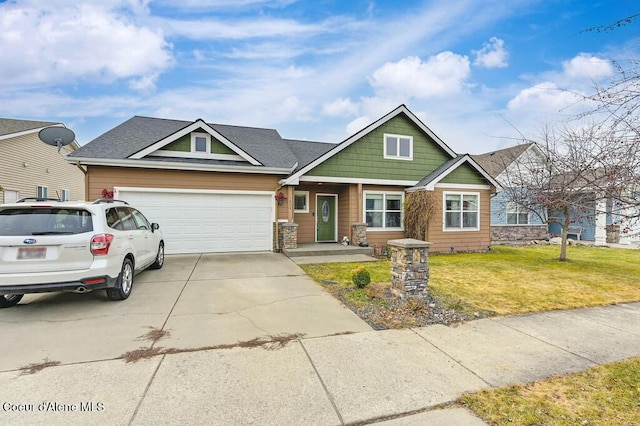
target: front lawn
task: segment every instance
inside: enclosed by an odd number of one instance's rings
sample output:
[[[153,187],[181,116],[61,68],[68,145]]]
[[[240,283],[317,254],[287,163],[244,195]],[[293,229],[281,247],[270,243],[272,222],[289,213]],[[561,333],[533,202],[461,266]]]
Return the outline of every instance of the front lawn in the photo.
[[[595,367],[583,372],[553,378],[531,384],[517,385],[483,391],[462,397],[461,402],[489,423],[496,425],[640,425],[640,358],[634,358],[620,362]]]
[[[517,248],[497,246],[489,253],[432,255],[429,260],[430,272],[430,299],[408,298],[401,300],[389,298],[390,277],[388,261],[357,264],[337,264],[303,265],[304,270],[364,319],[371,321],[370,313],[375,312],[374,319],[389,328],[412,327],[424,320],[426,312],[441,312],[442,316],[427,316],[431,321],[440,319],[443,324],[484,316],[487,311],[502,315],[640,301],[640,251],[608,248],[568,247],[568,262],[558,262],[558,246],[540,246]],[[640,424],[640,357],[618,363],[593,368],[584,372],[550,379],[536,383],[489,390],[463,397],[460,401],[492,425],[632,425]],[[352,272],[359,267],[364,267],[371,273],[372,283],[365,289],[356,289],[351,282]]]
[[[584,247],[568,247],[568,262],[558,262],[558,246],[533,246],[520,248],[497,246],[487,253],[468,253],[431,255],[429,259],[430,275],[429,286],[431,295],[441,299],[448,308],[462,308],[467,312],[492,312],[499,315],[504,315],[561,309],[569,309],[601,305],[640,301],[640,251],[619,249]],[[382,260],[378,262],[364,263],[302,265],[303,269],[315,280],[334,294],[342,292],[348,300],[352,292],[357,291],[360,304],[372,299],[351,284],[352,271],[361,266],[370,271],[372,283],[379,290],[369,291],[380,299],[381,289],[390,287],[389,261]]]

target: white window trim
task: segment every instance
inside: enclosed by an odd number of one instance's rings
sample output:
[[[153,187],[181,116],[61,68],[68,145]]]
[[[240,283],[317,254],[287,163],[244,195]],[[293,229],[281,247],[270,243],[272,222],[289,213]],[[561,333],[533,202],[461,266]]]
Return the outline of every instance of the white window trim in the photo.
[[[210,154],[211,152],[211,135],[207,133],[192,132],[191,135],[191,152],[194,153],[202,154],[202,153],[206,154]],[[200,151],[196,151],[196,138],[198,137],[204,137],[206,140],[206,151],[204,152]]]
[[[366,213],[367,215],[366,205],[367,195],[383,195],[383,227],[367,227],[367,231],[379,232],[382,231],[404,231],[404,211],[405,191],[363,191],[363,213],[362,222],[366,224]],[[401,206],[400,210],[401,218],[401,227],[385,227],[386,223],[386,195],[401,195]]]
[[[523,211],[522,207],[518,203],[508,202],[505,211],[505,220],[507,226],[527,226],[531,224],[531,212],[527,210]],[[508,223],[508,214],[516,214],[516,223],[512,224]],[[527,216],[527,223],[519,223],[519,215],[526,212]],[[515,211],[510,211],[510,207],[515,207]]]
[[[61,189],[61,201],[70,201],[70,190],[68,189]],[[66,193],[66,197],[65,195]]]
[[[407,135],[389,134],[385,133],[383,137],[383,142],[384,158],[387,159],[397,160],[412,161],[413,159],[413,137]],[[397,149],[398,155],[389,155],[387,152],[387,137],[393,137],[398,138],[398,145]],[[399,155],[399,138],[409,139],[409,157],[404,157]]]
[[[48,187],[43,185],[37,185],[36,192],[36,197],[41,198],[47,198],[48,196]],[[45,193],[44,195],[38,195],[42,192],[46,192]]]
[[[309,191],[294,191],[294,213],[309,213]],[[295,209],[295,196],[297,196],[298,195],[304,195],[305,199],[305,209]]]
[[[447,191],[446,191],[443,191],[442,218],[443,232],[476,232],[480,230],[481,214],[481,194],[478,192]],[[473,228],[466,228],[462,227],[456,228],[447,227],[446,224],[446,195],[472,195],[477,196],[478,203],[477,218],[477,227]],[[461,216],[461,226],[463,223],[463,219]]]

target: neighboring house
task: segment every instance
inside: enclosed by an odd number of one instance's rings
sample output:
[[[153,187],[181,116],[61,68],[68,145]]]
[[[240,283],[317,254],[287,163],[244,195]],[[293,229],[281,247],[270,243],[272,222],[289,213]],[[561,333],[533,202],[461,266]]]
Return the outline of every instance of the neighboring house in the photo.
[[[57,147],[47,145],[40,140],[38,134],[43,128],[54,126],[65,127],[60,123],[10,119],[0,118],[0,203],[9,203],[25,197],[44,197],[77,200],[85,200],[84,173],[75,165],[65,161],[64,156],[76,150],[79,146],[76,141],[63,147],[59,153]]]
[[[593,242],[599,244],[635,241],[640,241],[640,224],[636,221],[621,225],[621,212],[632,208],[598,196],[592,191],[581,189],[579,198],[589,202],[580,202],[582,209],[572,208],[568,212],[572,222],[569,231],[569,238]],[[563,214],[552,209],[540,209],[537,214],[521,208],[516,203],[510,202],[507,192],[499,190],[492,199],[491,214],[492,242],[497,244],[504,243],[522,243],[537,239],[561,235],[561,225],[557,222],[564,220]],[[484,154],[473,156],[477,163],[499,182],[503,188],[510,187],[512,181],[537,161],[545,156],[535,143],[526,143],[508,148]]]
[[[507,191],[499,190],[491,199],[491,236],[493,244],[512,244],[525,243],[530,241],[548,238],[549,230],[545,220],[547,212],[542,209],[537,214],[523,208],[516,203],[511,202]],[[513,176],[522,172],[516,170],[519,164],[529,164],[534,158],[543,155],[534,143],[525,143],[508,148],[479,155],[472,156],[481,167],[494,178],[504,188],[509,187]]]
[[[339,144],[332,144],[284,139],[275,130],[214,124],[199,119],[192,122],[142,117],[134,117],[97,138],[69,156],[69,160],[86,166],[88,195],[91,200],[113,190],[114,197],[134,202],[152,220],[161,224],[169,253],[278,250],[304,243],[341,241],[346,235],[354,245],[365,241],[371,246],[384,247],[389,239],[404,238],[403,205],[406,192],[425,188],[436,195],[438,216],[430,222],[429,237],[433,251],[469,251],[486,250],[490,243],[490,196],[495,190],[495,181],[468,155],[458,156],[410,111],[402,105]]]

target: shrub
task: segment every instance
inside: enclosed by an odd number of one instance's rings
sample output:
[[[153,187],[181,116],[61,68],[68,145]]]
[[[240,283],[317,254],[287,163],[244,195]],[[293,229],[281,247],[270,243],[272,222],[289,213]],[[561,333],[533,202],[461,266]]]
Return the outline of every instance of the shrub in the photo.
[[[353,272],[352,281],[357,288],[365,288],[369,284],[371,280],[369,272],[365,268],[360,268]]]

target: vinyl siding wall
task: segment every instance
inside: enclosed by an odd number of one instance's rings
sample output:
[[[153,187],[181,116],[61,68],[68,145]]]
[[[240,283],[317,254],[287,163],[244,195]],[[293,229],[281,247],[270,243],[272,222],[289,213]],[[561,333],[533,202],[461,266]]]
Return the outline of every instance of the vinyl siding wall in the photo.
[[[431,252],[450,252],[452,246],[456,252],[471,251],[482,251],[487,250],[491,242],[490,214],[491,190],[466,189],[439,187],[434,192],[437,204],[436,211],[436,216],[429,227],[428,234],[428,240],[432,245],[429,250]],[[460,192],[479,193],[480,226],[478,231],[444,231],[444,192]]]
[[[450,156],[443,150],[407,117],[401,114],[374,130],[313,169],[306,174],[310,176],[322,176],[416,181],[417,182],[449,160]],[[384,159],[384,134],[404,135],[413,137],[413,160]]]
[[[437,204],[435,218],[429,226],[429,240],[432,244],[430,252],[449,252],[452,246],[458,251],[482,251],[487,249],[491,242],[490,213],[490,190],[479,190],[475,189],[463,190],[456,188],[437,188],[434,193]],[[353,223],[363,222],[364,218],[358,213],[364,211],[364,206],[358,207],[364,201],[359,198],[357,184],[347,184],[343,185],[302,185],[295,188],[297,191],[309,191],[309,213],[295,213],[294,220],[298,225],[298,243],[302,244],[315,242],[315,226],[316,194],[338,194],[338,231],[337,240],[340,241],[345,234],[351,238],[351,227]],[[480,229],[476,231],[444,231],[443,199],[445,191],[450,192],[474,192],[480,194]],[[388,240],[406,238],[403,231],[367,230],[367,241],[371,247],[384,248],[387,244]],[[405,188],[397,186],[363,185],[362,192],[404,192]],[[286,219],[286,203],[280,206],[279,218]]]
[[[103,189],[112,191],[115,186],[135,187],[219,190],[268,191],[274,191],[278,186],[279,176],[251,174],[172,170],[90,166],[88,170],[87,181],[89,199],[101,198]]]
[[[74,165],[68,162],[62,157],[74,151],[70,145],[61,148],[61,152],[57,153],[57,147],[49,146],[40,141],[37,132],[8,139],[0,140],[0,186],[7,190],[18,191],[19,198],[37,196],[37,185],[48,187],[48,196],[54,198],[62,196],[61,189],[69,189],[71,200],[85,200],[85,192],[84,173]],[[0,191],[0,203],[4,202],[4,191]]]

